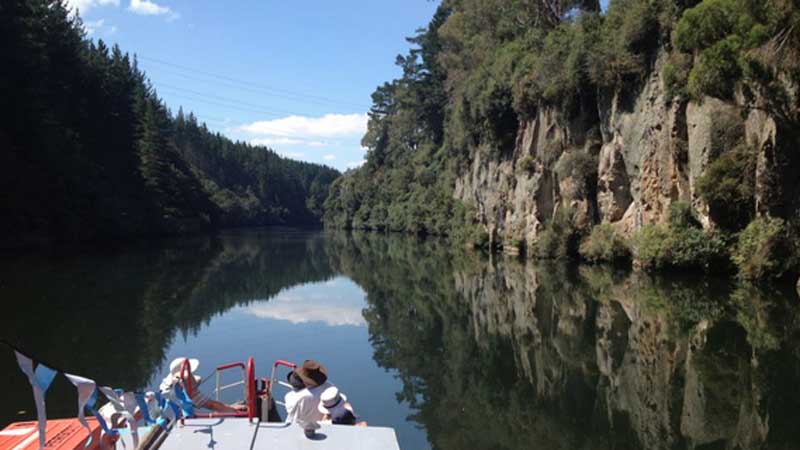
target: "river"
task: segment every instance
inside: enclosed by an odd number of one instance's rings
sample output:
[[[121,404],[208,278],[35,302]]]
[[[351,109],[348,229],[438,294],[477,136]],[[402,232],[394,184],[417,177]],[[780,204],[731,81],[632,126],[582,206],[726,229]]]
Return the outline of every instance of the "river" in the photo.
[[[60,369],[93,378],[103,385],[128,389],[155,388],[175,356],[192,356],[201,359],[200,375],[208,374],[216,365],[255,357],[259,376],[266,376],[274,359],[319,359],[362,418],[373,425],[394,427],[403,450],[434,449],[800,449],[796,425],[800,415],[800,306],[793,288],[749,288],[733,281],[651,276],[601,267],[533,263],[454,250],[442,240],[393,235],[274,229],[227,232],[219,235],[0,256],[0,295],[4,309],[0,322],[2,336]],[[0,405],[0,424],[34,418],[31,392],[10,351],[1,349],[0,378],[4,391]],[[75,416],[75,392],[62,376],[57,378],[47,397],[48,417]],[[232,401],[236,394],[229,390],[223,400]]]

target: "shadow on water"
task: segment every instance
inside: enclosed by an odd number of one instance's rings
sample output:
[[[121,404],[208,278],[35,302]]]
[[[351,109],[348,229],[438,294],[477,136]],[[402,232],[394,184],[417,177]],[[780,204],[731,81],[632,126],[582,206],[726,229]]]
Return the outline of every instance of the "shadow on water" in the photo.
[[[728,281],[649,276],[597,267],[526,263],[511,259],[454,252],[446,242],[380,234],[253,231],[75,255],[40,255],[0,259],[0,295],[7,310],[0,318],[1,333],[47,361],[112,386],[141,387],[162,363],[166,349],[177,335],[195,334],[212,318],[256,299],[269,299],[290,286],[326,280],[340,273],[357,282],[367,294],[365,316],[376,363],[395,372],[403,387],[395,397],[414,411],[409,420],[424,428],[431,446],[437,449],[705,449],[799,449],[800,439],[794,431],[800,405],[800,332],[797,295],[793,290],[748,288]],[[30,408],[30,390],[9,353],[0,358],[0,375],[8,392],[0,406],[1,422],[33,417],[32,410],[17,416],[17,410]],[[74,415],[74,390],[58,385],[47,398],[50,417]]]

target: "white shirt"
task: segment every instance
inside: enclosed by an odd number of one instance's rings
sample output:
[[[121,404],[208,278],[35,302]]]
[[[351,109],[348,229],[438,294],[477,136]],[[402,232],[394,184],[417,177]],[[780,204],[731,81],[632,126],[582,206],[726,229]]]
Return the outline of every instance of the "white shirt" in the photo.
[[[319,411],[318,407],[321,401],[320,398],[322,392],[327,388],[333,385],[327,382],[319,386],[295,391],[287,393],[284,399],[287,411],[286,423],[296,423],[305,429],[315,429],[319,428],[318,422],[322,420],[323,414]]]

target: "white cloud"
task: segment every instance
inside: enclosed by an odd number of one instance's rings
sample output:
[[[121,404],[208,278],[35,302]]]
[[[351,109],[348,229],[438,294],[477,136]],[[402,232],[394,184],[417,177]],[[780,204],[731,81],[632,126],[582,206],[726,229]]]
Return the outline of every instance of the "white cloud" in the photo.
[[[336,158],[337,157],[333,154],[327,154],[323,156],[323,159],[327,161],[335,160]]]
[[[108,34],[111,35],[115,34],[118,30],[117,26],[111,26],[109,29]]]
[[[361,160],[359,161],[354,161],[347,163],[347,167],[350,168],[357,168],[364,164],[365,162],[365,160]]]
[[[327,114],[320,117],[310,117],[293,115],[278,119],[255,122],[241,126],[240,130],[252,134],[298,138],[323,137],[360,136],[366,132],[368,118],[367,114]]]
[[[305,157],[305,154],[302,152],[279,152],[284,156],[290,158],[296,159],[300,159]]]
[[[104,19],[98,19],[100,20],[90,21],[84,22],[84,29],[86,30],[86,34],[89,36],[93,35],[94,33],[104,25],[105,21]]]
[[[137,14],[146,15],[159,15],[170,14],[171,17],[178,14],[173,13],[169,7],[163,6],[149,0],[131,0],[128,10]]]
[[[324,142],[320,141],[310,141],[302,139],[283,137],[267,137],[265,138],[258,138],[250,140],[251,145],[272,146],[280,145],[283,146],[293,146],[300,145],[314,147],[322,147],[328,145]]]
[[[85,15],[87,11],[88,11],[95,6],[99,6],[110,5],[119,6],[119,0],[67,0],[67,5],[70,11],[73,13],[78,9],[81,15]]]

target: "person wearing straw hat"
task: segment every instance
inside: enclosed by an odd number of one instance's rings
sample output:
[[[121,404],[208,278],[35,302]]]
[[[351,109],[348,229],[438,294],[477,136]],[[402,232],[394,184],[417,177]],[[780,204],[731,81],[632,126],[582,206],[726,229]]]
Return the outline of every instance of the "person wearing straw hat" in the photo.
[[[333,425],[348,425],[367,426],[367,422],[358,422],[352,406],[347,400],[346,395],[340,392],[337,387],[331,386],[324,390],[321,395],[321,402],[318,407],[319,411],[323,414],[323,420],[330,420]]]
[[[246,410],[247,405],[229,405],[209,398],[203,394],[199,388],[202,378],[195,374],[199,367],[199,359],[180,357],[173,360],[170,364],[170,372],[162,381],[159,389],[162,395],[169,395],[173,390],[174,384],[182,382],[181,375],[181,371],[184,361],[188,359],[189,363],[189,371],[192,378],[192,383],[193,391],[191,399],[194,406],[198,408],[202,408],[218,412],[224,412],[231,413]]]

